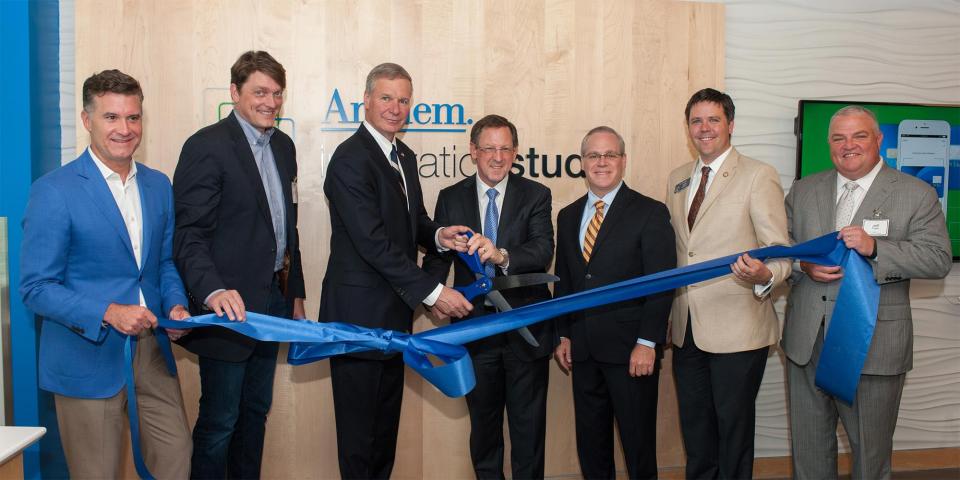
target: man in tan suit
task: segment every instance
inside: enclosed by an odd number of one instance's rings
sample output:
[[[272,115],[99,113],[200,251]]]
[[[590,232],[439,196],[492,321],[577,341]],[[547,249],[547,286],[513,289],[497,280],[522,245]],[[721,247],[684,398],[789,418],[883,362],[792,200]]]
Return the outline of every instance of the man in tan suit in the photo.
[[[687,457],[686,478],[752,478],[755,402],[766,364],[768,348],[779,340],[779,324],[768,294],[773,286],[783,281],[790,273],[790,262],[782,260],[764,263],[743,254],[731,267],[733,275],[701,282],[677,290],[671,314],[672,341],[675,346],[673,362],[683,439]],[[710,88],[694,93],[685,109],[689,136],[700,157],[674,170],[669,177],[666,201],[676,235],[677,262],[680,267],[755,248],[789,244],[783,202],[784,195],[777,172],[768,165],[740,154],[729,144],[734,125],[734,105],[730,96]]]

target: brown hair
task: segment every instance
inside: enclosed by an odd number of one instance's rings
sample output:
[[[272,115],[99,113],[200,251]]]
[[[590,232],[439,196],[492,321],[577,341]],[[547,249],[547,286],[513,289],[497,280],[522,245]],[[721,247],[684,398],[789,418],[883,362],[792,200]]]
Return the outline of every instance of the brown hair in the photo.
[[[94,74],[84,81],[82,89],[83,109],[89,113],[93,111],[94,105],[94,97],[98,97],[108,93],[114,93],[124,95],[136,95],[142,103],[144,97],[139,82],[132,77],[116,69],[106,70]]]
[[[285,68],[268,53],[264,51],[255,51],[251,50],[244,53],[240,56],[232,66],[230,70],[231,78],[231,84],[235,85],[239,90],[242,86],[253,73],[258,71],[268,76],[272,79],[284,90],[286,86]]]
[[[506,118],[499,115],[491,114],[483,117],[472,126],[470,134],[470,143],[478,146],[479,137],[485,128],[508,128],[512,138],[512,144],[515,149],[518,145],[518,136],[516,127]]]

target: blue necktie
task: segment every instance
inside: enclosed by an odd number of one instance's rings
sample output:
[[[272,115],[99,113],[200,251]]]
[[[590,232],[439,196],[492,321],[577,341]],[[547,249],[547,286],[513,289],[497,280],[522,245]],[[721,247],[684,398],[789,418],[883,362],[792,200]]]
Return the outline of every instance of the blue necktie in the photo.
[[[489,201],[486,209],[483,230],[484,235],[490,239],[495,246],[497,243],[497,237],[499,212],[496,203],[496,199],[499,193],[496,189],[491,188],[486,191]],[[485,273],[491,278],[495,276],[495,268],[489,260],[485,266]]]

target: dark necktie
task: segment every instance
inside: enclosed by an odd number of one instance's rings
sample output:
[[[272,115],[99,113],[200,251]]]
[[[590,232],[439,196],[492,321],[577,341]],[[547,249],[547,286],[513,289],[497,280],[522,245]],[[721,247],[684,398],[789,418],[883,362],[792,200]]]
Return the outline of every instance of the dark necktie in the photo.
[[[698,188],[692,200],[688,215],[688,227],[691,231],[705,196],[706,187],[708,182],[708,179],[711,169],[708,165],[707,166],[702,167],[702,174]]]
[[[390,160],[400,186],[402,193],[406,196],[405,188],[403,178],[401,172],[399,163],[399,159],[397,150],[396,145],[392,145],[390,156]]]

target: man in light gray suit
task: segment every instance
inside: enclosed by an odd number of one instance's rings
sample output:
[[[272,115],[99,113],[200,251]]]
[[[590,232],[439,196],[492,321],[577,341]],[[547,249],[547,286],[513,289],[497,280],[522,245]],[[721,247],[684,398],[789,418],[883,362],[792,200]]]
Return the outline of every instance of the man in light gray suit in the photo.
[[[910,278],[943,278],[951,269],[951,249],[944,218],[935,190],[924,182],[886,166],[879,154],[882,136],[874,113],[860,106],[846,106],[835,113],[830,122],[828,138],[834,169],[795,181],[785,201],[791,242],[799,243],[836,230],[847,246],[869,259],[876,281],[881,285],[878,318],[853,405],[848,405],[817,388],[814,382],[823,341],[843,273],[839,266],[821,266],[800,262],[800,272],[794,273],[787,308],[782,345],[788,359],[787,365],[794,474],[797,479],[837,478],[836,423],[839,415],[852,447],[854,480],[890,478],[892,442],[906,372],[912,368],[913,333],[909,295]]]

